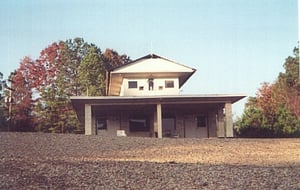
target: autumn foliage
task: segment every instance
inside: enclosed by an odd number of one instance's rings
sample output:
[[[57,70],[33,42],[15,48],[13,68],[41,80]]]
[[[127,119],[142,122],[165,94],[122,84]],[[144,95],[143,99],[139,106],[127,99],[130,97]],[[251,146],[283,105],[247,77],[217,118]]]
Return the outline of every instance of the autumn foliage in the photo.
[[[12,123],[11,130],[27,131],[31,131],[33,130],[31,112],[33,108],[31,85],[32,81],[30,79],[30,74],[29,69],[30,71],[33,67],[34,62],[28,57],[23,58],[21,61],[20,67],[16,70],[15,74],[11,76],[12,86],[13,90],[13,95],[12,102],[14,106],[12,106],[12,112],[11,117]]]
[[[284,63],[284,67],[285,71],[280,73],[274,83],[262,83],[262,86],[258,90],[256,97],[249,97],[246,107],[242,116],[237,123],[238,126],[237,131],[240,136],[249,137],[300,137],[300,98],[298,90],[299,84],[299,58],[298,49],[294,48],[294,56],[289,56]]]
[[[87,43],[81,38],[77,38],[53,43],[41,51],[40,55],[35,61],[27,56],[20,61],[20,65],[16,72],[10,76],[13,102],[12,103],[11,123],[10,130],[17,131],[29,131],[58,132],[63,133],[67,132],[74,133],[83,133],[83,128],[78,121],[76,114],[71,104],[70,96],[86,95],[93,96],[105,95],[105,88],[106,72],[120,65],[128,63],[130,60],[127,55],[120,55],[112,49],[107,49],[104,54],[96,45]]]

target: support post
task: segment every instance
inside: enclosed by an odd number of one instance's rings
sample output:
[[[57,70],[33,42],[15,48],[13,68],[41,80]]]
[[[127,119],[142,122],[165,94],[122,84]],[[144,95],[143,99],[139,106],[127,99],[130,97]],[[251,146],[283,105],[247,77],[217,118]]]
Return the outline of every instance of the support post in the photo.
[[[93,131],[92,122],[92,114],[91,105],[89,104],[85,104],[85,135],[90,135],[95,134],[95,131]]]
[[[233,127],[232,112],[232,104],[230,103],[226,103],[225,106],[225,123],[226,121],[225,127],[226,125],[225,133],[225,137],[233,137]]]
[[[157,109],[154,110],[153,119],[153,133],[154,131],[153,137],[158,137],[158,133],[157,122]]]
[[[157,130],[158,138],[162,138],[162,114],[161,105],[159,102],[157,105]]]
[[[223,107],[221,107],[218,109],[217,116],[217,137],[225,137],[224,122],[224,118]]]

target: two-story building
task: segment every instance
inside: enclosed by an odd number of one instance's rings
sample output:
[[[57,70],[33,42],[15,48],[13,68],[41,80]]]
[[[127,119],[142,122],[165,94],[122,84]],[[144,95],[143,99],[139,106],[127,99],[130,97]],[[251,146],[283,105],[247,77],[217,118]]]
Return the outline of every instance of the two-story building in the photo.
[[[107,92],[107,96],[92,97],[88,96],[75,96],[70,98],[77,113],[79,120],[84,123],[86,135],[95,135],[99,134],[110,135],[116,135],[121,132],[127,136],[161,137],[179,137],[183,138],[196,137],[233,137],[232,104],[245,97],[244,95],[223,95],[219,94],[211,95],[180,95],[180,89],[191,76],[195,73],[196,69],[185,66],[154,54],[150,54],[133,61],[110,72],[108,76]]]

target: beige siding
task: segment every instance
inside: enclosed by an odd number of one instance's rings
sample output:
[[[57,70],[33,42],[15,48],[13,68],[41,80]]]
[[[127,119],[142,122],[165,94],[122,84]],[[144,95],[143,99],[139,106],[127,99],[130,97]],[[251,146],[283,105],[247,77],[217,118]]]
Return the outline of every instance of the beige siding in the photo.
[[[129,117],[128,113],[124,113],[120,115],[122,116],[117,117],[109,116],[107,122],[107,130],[101,130],[101,134],[105,134],[115,136],[117,135],[117,130],[124,130],[127,136],[148,137],[154,136],[153,135],[153,118],[150,118],[150,131],[148,132],[130,132],[129,127]]]
[[[198,116],[194,115],[190,115],[185,118],[185,137],[190,138],[204,138],[208,137],[207,134],[207,127],[197,127],[197,122],[196,117]]]
[[[151,72],[155,73],[160,72],[164,73],[167,72],[173,72],[177,73],[180,72],[187,73],[195,71],[191,68],[175,63],[175,62],[164,59],[159,58],[151,59],[153,58],[144,59],[139,61],[138,61],[134,64],[129,64],[114,70],[113,73],[147,73]]]
[[[148,79],[130,79],[124,78],[123,81],[121,88],[120,96],[144,96],[163,95],[179,95],[179,82],[178,78],[154,78],[153,83],[154,83],[153,88],[154,86],[153,90],[149,90]],[[174,87],[172,88],[165,88],[165,81],[168,80],[174,81]],[[128,85],[128,81],[137,81],[137,88],[129,88]]]
[[[209,133],[209,137],[217,137],[217,133],[216,118],[216,113],[214,112],[210,112],[208,115],[208,119]]]
[[[178,136],[178,137],[183,138],[184,138],[185,133],[184,129],[185,131],[184,126],[184,119],[183,115],[177,114],[176,117],[176,132]]]
[[[211,108],[207,106],[197,107],[198,106],[183,107],[182,105],[178,106],[163,105],[162,108],[162,136],[165,137],[194,138],[220,137],[220,135],[224,135],[224,122],[223,111],[222,107],[215,107]],[[107,122],[107,130],[100,130],[100,133],[116,136],[117,134],[117,130],[124,130],[127,136],[157,137],[158,133],[157,118],[157,111],[153,105],[146,107],[138,106],[139,109],[130,109],[127,111],[112,111],[108,113]],[[129,120],[131,115],[137,115],[141,114],[148,116],[149,120],[150,130],[146,132],[137,132],[130,131],[129,126]],[[197,127],[197,122],[198,116],[205,116],[206,118],[205,127]],[[101,117],[100,112],[97,116]]]

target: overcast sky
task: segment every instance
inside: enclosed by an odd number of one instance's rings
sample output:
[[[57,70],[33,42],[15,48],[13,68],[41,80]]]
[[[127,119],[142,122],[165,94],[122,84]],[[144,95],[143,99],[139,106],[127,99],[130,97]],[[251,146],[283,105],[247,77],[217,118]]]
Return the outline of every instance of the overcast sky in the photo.
[[[152,52],[177,62],[198,69],[182,89],[182,94],[245,94],[253,97],[262,82],[274,82],[279,72],[283,71],[283,64],[286,57],[292,54],[292,50],[297,44],[297,0],[171,0],[132,0],[128,1],[96,0],[0,0],[0,43],[1,71],[6,78],[10,72],[18,68],[20,59],[27,55],[34,59],[38,58],[39,52],[53,42],[81,37],[87,42],[96,44],[103,52],[107,48],[113,48],[121,54],[125,53],[133,59],[141,57]],[[244,100],[234,106],[234,116],[242,114]]]

